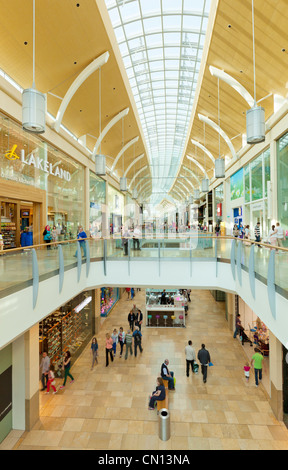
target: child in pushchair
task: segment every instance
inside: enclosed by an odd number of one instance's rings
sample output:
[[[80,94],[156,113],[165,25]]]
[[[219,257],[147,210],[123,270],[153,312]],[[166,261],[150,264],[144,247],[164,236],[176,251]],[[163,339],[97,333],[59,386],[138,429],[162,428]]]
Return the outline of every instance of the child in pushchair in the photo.
[[[250,343],[251,348],[253,346],[252,342],[249,338],[245,332],[244,328],[241,328],[240,331],[240,339],[242,343],[243,346],[245,341],[246,342]]]

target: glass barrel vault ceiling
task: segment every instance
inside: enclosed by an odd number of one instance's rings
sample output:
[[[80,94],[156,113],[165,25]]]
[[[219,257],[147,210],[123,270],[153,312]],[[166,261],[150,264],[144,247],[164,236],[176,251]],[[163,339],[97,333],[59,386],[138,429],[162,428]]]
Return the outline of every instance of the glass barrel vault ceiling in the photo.
[[[105,0],[135,99],[142,125],[148,151],[152,175],[154,199],[161,200],[171,187],[181,159],[188,130],[201,61],[210,8],[210,0]]]

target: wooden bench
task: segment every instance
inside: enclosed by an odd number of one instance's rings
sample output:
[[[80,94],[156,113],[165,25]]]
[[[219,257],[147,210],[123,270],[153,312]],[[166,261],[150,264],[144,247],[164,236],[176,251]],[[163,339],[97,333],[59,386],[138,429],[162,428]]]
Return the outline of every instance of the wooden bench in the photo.
[[[168,388],[166,391],[166,395],[164,400],[160,401],[157,401],[157,412],[158,414],[160,410],[164,408],[167,409],[168,409]]]

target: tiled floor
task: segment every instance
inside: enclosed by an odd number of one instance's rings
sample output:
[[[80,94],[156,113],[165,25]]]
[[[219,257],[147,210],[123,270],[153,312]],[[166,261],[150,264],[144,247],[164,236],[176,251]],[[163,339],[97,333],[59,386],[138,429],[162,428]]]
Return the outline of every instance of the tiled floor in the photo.
[[[104,340],[106,331],[111,332],[113,328],[122,326],[127,329],[127,316],[133,302],[126,301],[126,293],[104,324],[99,335],[100,353],[99,364],[92,372],[89,345],[71,369],[76,382],[54,396],[41,394],[41,417],[31,432],[25,432],[13,449],[65,449],[138,450],[237,449],[288,449],[288,432],[284,424],[276,420],[267,401],[262,385],[257,389],[252,378],[247,386],[242,369],[245,361],[245,353],[239,341],[234,339],[227,326],[224,304],[216,302],[210,293],[205,291],[193,291],[186,329],[143,329],[143,355],[119,359],[119,350],[115,361],[106,368],[104,354]],[[154,388],[161,364],[165,358],[169,358],[171,368],[175,373],[177,381],[175,392],[169,392],[169,407],[171,414],[171,439],[165,443],[158,438],[158,418],[156,412],[147,410],[148,395]],[[214,366],[208,372],[208,382],[204,386],[201,374],[186,378],[184,348],[191,338],[197,352],[203,341],[209,349]],[[144,291],[136,293],[135,303],[144,310]]]

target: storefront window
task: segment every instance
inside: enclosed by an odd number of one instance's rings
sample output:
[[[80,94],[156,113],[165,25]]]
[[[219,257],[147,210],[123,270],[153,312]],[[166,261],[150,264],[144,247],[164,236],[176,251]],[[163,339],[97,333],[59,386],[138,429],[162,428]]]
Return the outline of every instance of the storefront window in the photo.
[[[277,145],[277,176],[278,198],[278,219],[282,227],[286,232],[288,229],[288,174],[287,170],[288,154],[288,133],[278,140]]]
[[[76,238],[78,226],[84,224],[84,169],[81,165],[37,136],[26,132],[17,124],[1,115],[0,146],[0,177],[6,179],[32,186],[47,191],[47,222],[51,227],[56,226],[58,240]],[[29,202],[29,190],[27,190],[27,202]]]
[[[251,171],[252,201],[258,200],[263,198],[263,177],[262,179],[263,171],[263,161],[262,154],[256,158],[256,159],[251,162]]]
[[[105,287],[101,289],[101,307],[100,305],[101,312],[101,317],[107,317],[115,304],[119,299],[119,289],[117,288]]]
[[[90,171],[90,189],[89,187],[90,195],[90,200],[89,223],[89,228],[90,234],[93,238],[97,238],[102,236],[102,220],[103,206],[106,201],[106,182],[100,178]]]
[[[60,377],[62,374],[62,367],[63,357],[66,351],[69,350],[74,361],[81,354],[95,332],[92,325],[93,312],[95,311],[94,297],[92,291],[88,291],[80,294],[39,323],[39,346],[40,354],[46,351],[53,366],[54,364],[56,376]]]
[[[244,173],[245,191],[245,202],[247,203],[251,201],[250,181],[250,165],[247,165],[244,169]]]
[[[270,168],[270,148],[264,152],[264,180],[265,186],[264,197],[267,197],[267,182],[270,181],[271,177]]]
[[[215,208],[214,208],[216,215],[216,222],[219,223],[222,221],[223,215],[224,192],[224,187],[223,183],[216,187],[215,189],[214,196],[215,204]]]
[[[110,213],[110,233],[114,235],[115,234],[121,234],[121,228],[123,223],[124,207],[124,195],[119,191],[118,191],[112,186],[108,185],[108,205]]]

